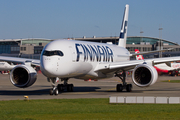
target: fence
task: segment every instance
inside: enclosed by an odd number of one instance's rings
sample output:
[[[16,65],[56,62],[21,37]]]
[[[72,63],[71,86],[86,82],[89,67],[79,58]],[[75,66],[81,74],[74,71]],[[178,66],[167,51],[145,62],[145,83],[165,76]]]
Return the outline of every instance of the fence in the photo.
[[[122,96],[116,97],[110,96],[109,99],[109,103],[145,103],[146,105],[146,103],[150,104],[148,103],[153,104],[180,104],[180,97],[158,97],[144,96],[146,97],[140,96],[128,96],[126,97]]]

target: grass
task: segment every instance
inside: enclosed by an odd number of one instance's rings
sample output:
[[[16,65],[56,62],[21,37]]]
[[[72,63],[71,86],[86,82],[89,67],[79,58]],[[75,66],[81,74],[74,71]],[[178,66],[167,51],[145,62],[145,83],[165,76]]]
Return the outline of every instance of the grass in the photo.
[[[93,119],[97,120],[106,119],[112,120],[113,119],[143,119],[141,120],[148,119],[179,119],[180,117],[180,105],[178,104],[175,105],[171,104],[116,104],[109,104],[109,99],[105,98],[107,99],[101,98],[103,99],[64,99],[42,100],[32,100],[28,101],[20,100],[4,101],[0,101],[0,120],[7,120],[5,119],[14,120],[23,120],[21,119],[28,120],[34,120],[38,119],[47,120],[51,119],[52,120],[59,119],[63,120],[64,119]]]
[[[165,81],[161,81],[163,82],[176,83],[180,83],[180,80],[163,80]]]

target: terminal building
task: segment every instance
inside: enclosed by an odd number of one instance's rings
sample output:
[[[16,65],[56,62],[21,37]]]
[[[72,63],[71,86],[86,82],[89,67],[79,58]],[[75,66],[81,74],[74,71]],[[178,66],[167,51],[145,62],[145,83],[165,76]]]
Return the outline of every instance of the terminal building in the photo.
[[[50,39],[34,38],[32,39],[6,39],[0,40],[0,55],[7,56],[12,56],[17,57],[21,55],[21,57],[26,58],[28,58],[39,59],[40,57],[41,52],[45,45],[54,40]],[[180,56],[180,45],[179,45],[176,43],[166,40],[157,38],[147,37],[141,37],[134,36],[130,37],[127,37],[127,43],[126,48],[133,54],[135,49],[139,49],[140,52],[144,52],[157,50],[164,49],[173,48],[172,50],[159,53],[160,52],[144,55],[144,58],[156,58],[160,56],[164,57],[175,56]],[[119,38],[120,37],[97,37],[93,36],[92,38],[86,38],[85,36],[81,38],[71,38],[72,40],[76,40],[87,41],[104,43],[111,44],[118,44]],[[132,58],[130,59],[134,59],[136,58]]]
[[[17,57],[21,55],[21,57],[26,58],[28,58],[39,59],[40,57],[41,52],[45,45],[52,41],[54,41],[49,39],[34,38],[32,39],[6,39],[0,40],[0,55],[5,56],[10,56]]]
[[[166,49],[173,48],[172,50],[159,53],[160,52],[149,54],[144,55],[144,58],[158,58],[160,56],[165,57],[176,56],[180,56],[180,45],[179,45],[176,43],[166,40],[157,38],[149,37],[143,37],[134,36],[130,37],[127,37],[126,48],[131,52],[129,53],[134,53],[135,49],[137,49],[141,52],[153,51],[162,49]],[[92,38],[87,38],[85,37],[81,38],[77,38],[74,40],[78,40],[89,41],[98,42],[112,44],[118,44],[119,38],[120,37],[112,37],[96,38],[95,36]],[[130,59],[134,59],[136,58],[132,58]]]

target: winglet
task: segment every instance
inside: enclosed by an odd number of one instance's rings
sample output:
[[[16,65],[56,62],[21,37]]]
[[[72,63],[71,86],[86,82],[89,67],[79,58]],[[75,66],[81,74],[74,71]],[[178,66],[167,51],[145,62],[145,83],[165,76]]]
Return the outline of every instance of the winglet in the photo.
[[[127,33],[128,17],[129,11],[129,7],[128,3],[125,7],[124,15],[121,28],[121,32],[120,33],[118,46],[124,47],[125,49],[126,45]]]

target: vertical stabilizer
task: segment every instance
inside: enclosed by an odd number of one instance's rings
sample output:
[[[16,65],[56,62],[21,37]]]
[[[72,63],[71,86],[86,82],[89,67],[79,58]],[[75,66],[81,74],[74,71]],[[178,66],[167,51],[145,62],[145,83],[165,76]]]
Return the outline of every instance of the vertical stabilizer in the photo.
[[[121,28],[121,32],[120,33],[118,46],[124,47],[125,49],[126,45],[127,33],[128,17],[129,10],[129,6],[128,3],[125,7],[124,15]]]
[[[143,56],[141,55],[136,55],[136,60],[144,60]],[[135,49],[135,53],[140,53],[138,49]]]

